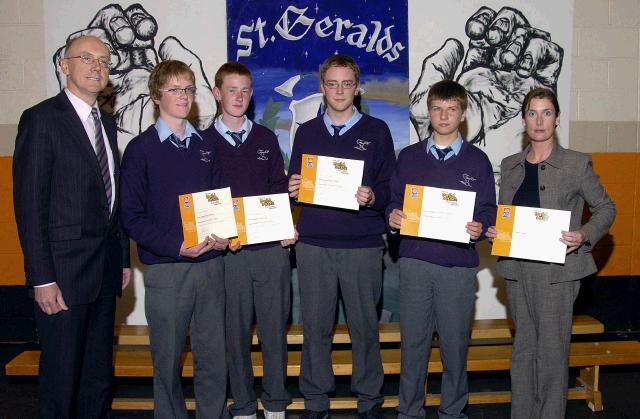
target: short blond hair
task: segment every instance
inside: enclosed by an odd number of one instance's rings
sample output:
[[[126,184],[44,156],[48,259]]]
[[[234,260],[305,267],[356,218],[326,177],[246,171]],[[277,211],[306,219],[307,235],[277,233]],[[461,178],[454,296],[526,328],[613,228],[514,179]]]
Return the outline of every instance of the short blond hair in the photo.
[[[162,94],[161,90],[169,80],[183,76],[188,78],[193,83],[195,83],[195,77],[194,73],[186,63],[176,60],[168,60],[159,63],[155,66],[149,76],[148,85],[150,95],[153,99],[158,100],[161,98]]]

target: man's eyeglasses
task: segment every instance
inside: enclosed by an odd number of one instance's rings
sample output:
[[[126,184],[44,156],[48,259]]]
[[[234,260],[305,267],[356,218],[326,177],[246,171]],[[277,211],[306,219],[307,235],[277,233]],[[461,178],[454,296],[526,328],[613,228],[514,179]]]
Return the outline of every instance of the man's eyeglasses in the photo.
[[[190,87],[182,88],[176,88],[162,89],[158,89],[162,92],[167,92],[171,95],[174,96],[178,96],[184,93],[185,94],[189,96],[194,96],[196,92],[197,88],[193,86],[188,86]]]
[[[333,81],[325,81],[324,84],[325,87],[332,90],[338,89],[339,86],[342,86],[343,89],[346,90],[352,89],[356,87],[357,84],[358,83],[352,80],[345,80],[340,83],[332,80]]]
[[[103,57],[96,58],[91,55],[81,55],[79,56],[65,57],[65,59],[80,59],[82,63],[89,65],[93,65],[93,63],[97,60],[100,66],[105,69],[110,69],[111,67],[110,59]]]

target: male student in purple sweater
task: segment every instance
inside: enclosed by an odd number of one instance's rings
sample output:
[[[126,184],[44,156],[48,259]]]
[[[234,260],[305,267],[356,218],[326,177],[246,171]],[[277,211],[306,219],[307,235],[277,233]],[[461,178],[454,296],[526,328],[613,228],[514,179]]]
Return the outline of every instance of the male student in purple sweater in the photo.
[[[226,296],[226,337],[231,391],[233,400],[230,410],[234,418],[255,419],[257,406],[251,360],[251,344],[254,309],[258,335],[260,339],[264,370],[261,399],[266,419],[285,419],[285,407],[290,403],[291,397],[285,387],[287,358],[286,325],[290,309],[290,290],[291,272],[288,247],[294,240],[250,245],[226,253],[223,258]],[[232,61],[222,65],[215,75],[214,95],[218,104],[218,115],[214,122],[203,134],[212,139],[225,184],[230,185],[233,198],[287,192],[287,179],[284,169],[283,159],[275,134],[267,128],[252,121],[245,115],[252,96],[252,75],[248,68],[239,62]]]
[[[301,181],[301,157],[303,153],[360,160],[364,161],[363,185],[358,188],[356,197],[360,207],[358,212],[319,206],[303,206],[297,226],[299,239],[296,249],[304,338],[300,379],[300,389],[305,398],[305,418],[328,418],[329,396],[335,389],[331,358],[332,335],[339,289],[343,299],[352,342],[353,364],[351,390],[358,395],[358,411],[361,417],[381,418],[383,374],[378,337],[378,318],[376,308],[382,289],[382,252],[384,246],[382,236],[385,230],[383,212],[389,201],[389,181],[395,160],[393,143],[389,129],[385,122],[359,112],[353,104],[359,92],[359,66],[350,56],[334,55],[326,59],[320,69],[321,88],[324,95],[326,110],[324,114],[301,125],[296,132],[289,169],[289,191],[291,197],[297,198]]]
[[[196,402],[196,416],[203,418],[218,418],[227,416],[226,401],[227,370],[225,356],[224,310],[225,296],[221,251],[227,247],[228,240],[211,235],[198,245],[187,248],[184,243],[178,199],[178,195],[222,187],[219,161],[212,141],[197,131],[187,120],[196,92],[194,72],[184,62],[169,60],[156,65],[149,77],[150,96],[158,107],[159,115],[157,122],[131,141],[125,151],[121,167],[121,219],[123,227],[136,243],[140,260],[148,266],[144,274],[145,296],[145,312],[150,330],[150,341],[154,372],[154,417],[159,418],[188,418],[181,386],[182,355],[187,333],[191,326],[190,344],[194,359],[194,387]]]
[[[438,331],[441,354],[444,367],[439,418],[467,418],[464,409],[468,400],[468,387],[466,373],[466,359],[476,287],[476,273],[479,260],[475,245],[476,240],[483,239],[488,227],[494,225],[496,213],[494,177],[489,159],[484,152],[464,140],[458,130],[465,117],[467,102],[467,91],[455,81],[445,80],[433,85],[428,93],[427,104],[433,133],[427,139],[407,147],[400,153],[391,182],[391,201],[387,209],[389,224],[393,232],[398,230],[406,217],[402,210],[405,185],[411,184],[476,192],[473,220],[465,225],[472,241],[466,244],[402,236],[399,250],[400,283],[401,369],[398,414],[398,418],[424,418],[424,387],[434,323]]]

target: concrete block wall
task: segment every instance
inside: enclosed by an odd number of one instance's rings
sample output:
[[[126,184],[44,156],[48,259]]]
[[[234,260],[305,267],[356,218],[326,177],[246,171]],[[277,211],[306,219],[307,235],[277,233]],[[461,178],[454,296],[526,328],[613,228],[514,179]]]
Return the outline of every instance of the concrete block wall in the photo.
[[[571,126],[570,147],[577,150],[587,152],[636,152],[640,150],[640,95],[639,80],[640,58],[640,0],[575,0],[573,61],[570,121]]]
[[[640,76],[640,0],[575,0],[571,109],[563,110],[565,116],[562,123],[571,123],[570,147],[584,152],[634,152],[640,150]],[[11,156],[18,121],[22,110],[45,98],[45,69],[53,63],[45,62],[43,50],[43,0],[0,0],[0,156]],[[223,0],[218,0],[223,8]]]

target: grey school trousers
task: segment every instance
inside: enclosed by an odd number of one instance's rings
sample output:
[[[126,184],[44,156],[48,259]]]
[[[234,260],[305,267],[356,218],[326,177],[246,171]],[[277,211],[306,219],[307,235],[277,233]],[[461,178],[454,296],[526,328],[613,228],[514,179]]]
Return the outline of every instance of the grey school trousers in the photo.
[[[235,254],[230,252],[223,257],[225,269],[226,307],[226,333],[231,393],[233,398],[231,412],[233,416],[248,416],[256,413],[257,403],[254,388],[254,379],[251,361],[251,335],[255,309],[257,332],[260,342],[264,369],[261,399],[265,409],[272,412],[283,412],[292,399],[285,387],[287,358],[286,328],[290,310],[291,274],[289,250],[278,245],[272,247],[256,250],[243,249]]]
[[[173,263],[149,265],[144,277],[145,291],[145,312],[149,326],[151,350],[154,370],[154,418],[188,418],[181,383],[181,367],[187,332],[191,326],[191,348],[194,364],[194,387],[196,403],[196,418],[217,418],[228,417],[226,406],[226,393],[227,371],[225,355],[225,345],[224,320],[225,300],[222,257],[218,257],[211,260],[197,263]]]
[[[516,280],[505,280],[509,310],[515,327],[515,335],[510,364],[512,397],[511,419],[564,419],[565,415],[568,386],[568,363],[573,313],[573,305],[579,291],[580,281],[578,280],[549,284],[550,276],[545,268],[544,264],[522,261],[521,277]]]
[[[476,269],[463,267],[444,267],[424,261],[410,258],[401,258],[399,262],[400,278],[401,372],[400,378],[398,418],[425,418],[424,402],[425,394],[424,388],[434,326],[438,332],[443,369],[441,391],[441,402],[438,413],[440,419],[468,418],[463,411],[468,401],[468,388],[466,364],[475,294],[477,288]]]
[[[376,306],[381,295],[382,285],[382,248],[339,249],[319,247],[299,242],[296,246],[297,265],[300,288],[300,301],[304,335],[300,381],[300,389],[305,399],[305,408],[314,411],[329,410],[329,394],[335,391],[335,383],[331,359],[332,337],[336,314],[338,287],[341,293],[352,343],[353,372],[351,379],[351,391],[358,396],[358,412],[364,412],[383,402],[381,393],[384,377],[381,359]]]

